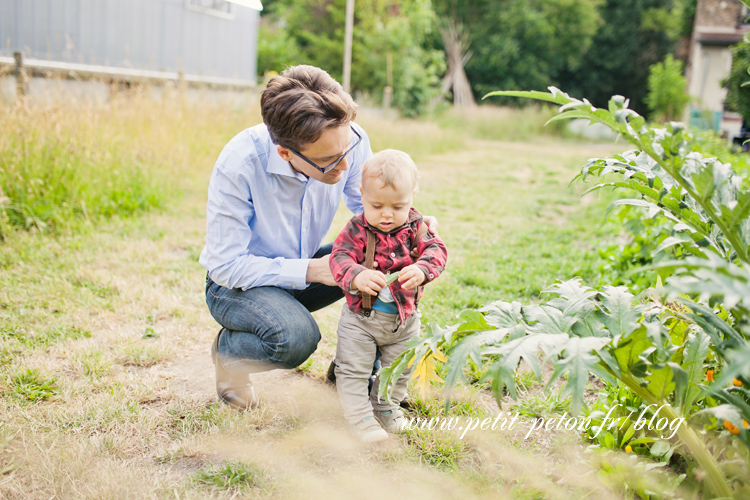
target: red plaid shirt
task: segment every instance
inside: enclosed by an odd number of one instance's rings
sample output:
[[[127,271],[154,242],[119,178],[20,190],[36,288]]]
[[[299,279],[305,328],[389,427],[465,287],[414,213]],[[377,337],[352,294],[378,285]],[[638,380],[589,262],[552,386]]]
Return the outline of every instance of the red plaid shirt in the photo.
[[[355,215],[335,240],[329,264],[334,278],[345,294],[349,308],[356,313],[363,312],[362,299],[360,292],[352,288],[352,282],[359,273],[367,269],[364,265],[367,240],[366,227],[376,235],[376,242],[374,260],[377,264],[376,269],[384,273],[388,272],[395,273],[408,265],[415,264],[425,273],[424,285],[438,277],[445,267],[447,258],[447,250],[442,240],[428,231],[416,242],[419,256],[416,260],[410,256],[412,242],[423,220],[421,214],[412,208],[405,224],[389,233],[385,233],[367,224],[363,214]],[[402,289],[400,283],[397,279],[390,286],[402,323],[414,312],[422,293],[422,286],[407,290]]]

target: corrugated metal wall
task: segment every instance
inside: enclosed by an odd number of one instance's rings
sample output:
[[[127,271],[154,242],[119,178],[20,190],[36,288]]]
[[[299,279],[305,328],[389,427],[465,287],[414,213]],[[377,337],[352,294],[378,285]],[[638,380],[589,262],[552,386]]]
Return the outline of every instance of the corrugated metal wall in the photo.
[[[188,8],[186,0],[0,0],[0,55],[12,56],[13,51],[23,50],[29,58],[166,71],[183,71],[187,74],[255,80],[257,61],[257,40],[259,11],[233,4],[233,14],[229,19]]]

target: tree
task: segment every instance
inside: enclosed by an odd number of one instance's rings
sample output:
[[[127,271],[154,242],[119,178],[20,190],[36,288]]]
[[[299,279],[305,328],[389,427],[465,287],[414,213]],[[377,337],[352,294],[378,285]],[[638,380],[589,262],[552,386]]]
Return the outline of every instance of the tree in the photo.
[[[750,120],[750,86],[743,85],[750,80],[749,67],[750,69],[750,41],[746,39],[731,48],[732,60],[732,64],[730,74],[722,83],[728,90],[725,103],[727,109],[741,114],[745,120]]]
[[[645,100],[649,67],[662,60],[671,51],[672,45],[668,28],[659,23],[659,9],[665,9],[671,12],[673,8],[672,0],[607,0],[601,12],[604,23],[596,33],[588,51],[583,56],[579,67],[575,69],[568,69],[560,75],[559,86],[573,95],[586,96],[595,106],[604,107],[611,95],[622,95],[630,99],[631,107],[642,115],[646,112]]]
[[[393,87],[393,103],[406,115],[413,115],[423,111],[439,90],[440,77],[446,68],[442,51],[433,47],[427,42],[434,28],[435,17],[429,0],[373,0],[356,3],[351,82],[352,91],[368,94],[376,100],[380,99],[387,82],[387,70],[389,54],[392,61]],[[287,37],[299,51],[294,64],[310,64],[323,68],[338,80],[342,78],[345,13],[345,0],[275,0],[268,7],[266,16],[274,20],[279,36]],[[259,65],[259,71],[276,68],[266,68]]]
[[[669,53],[663,62],[652,65],[649,70],[648,85],[648,94],[646,98],[646,104],[651,112],[651,119],[662,122],[680,120],[690,98],[686,91],[687,82],[683,74],[683,65],[679,60],[675,60]]]
[[[581,57],[588,49],[600,23],[598,10],[601,0],[474,0],[470,1],[446,0],[435,0],[435,7],[439,17],[453,18],[470,28],[471,49],[473,54],[466,67],[466,72],[476,97],[480,98],[486,93],[499,87],[509,89],[530,88],[543,89],[555,82],[563,68],[577,68],[581,61]]]

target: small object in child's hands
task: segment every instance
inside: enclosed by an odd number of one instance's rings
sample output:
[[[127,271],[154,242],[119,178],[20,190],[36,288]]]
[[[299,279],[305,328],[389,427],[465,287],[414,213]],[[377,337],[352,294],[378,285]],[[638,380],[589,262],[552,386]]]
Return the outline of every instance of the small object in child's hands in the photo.
[[[388,272],[385,276],[386,284],[386,286],[390,286],[392,283],[398,279],[398,273],[393,273]]]

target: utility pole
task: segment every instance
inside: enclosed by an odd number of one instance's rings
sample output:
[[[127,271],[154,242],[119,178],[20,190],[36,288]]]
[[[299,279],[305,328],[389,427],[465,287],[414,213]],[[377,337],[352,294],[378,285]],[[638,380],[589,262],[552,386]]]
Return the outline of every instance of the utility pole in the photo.
[[[354,0],[347,0],[346,9],[345,38],[343,73],[343,88],[348,94],[350,91],[351,58],[352,50],[353,24],[354,14]]]

